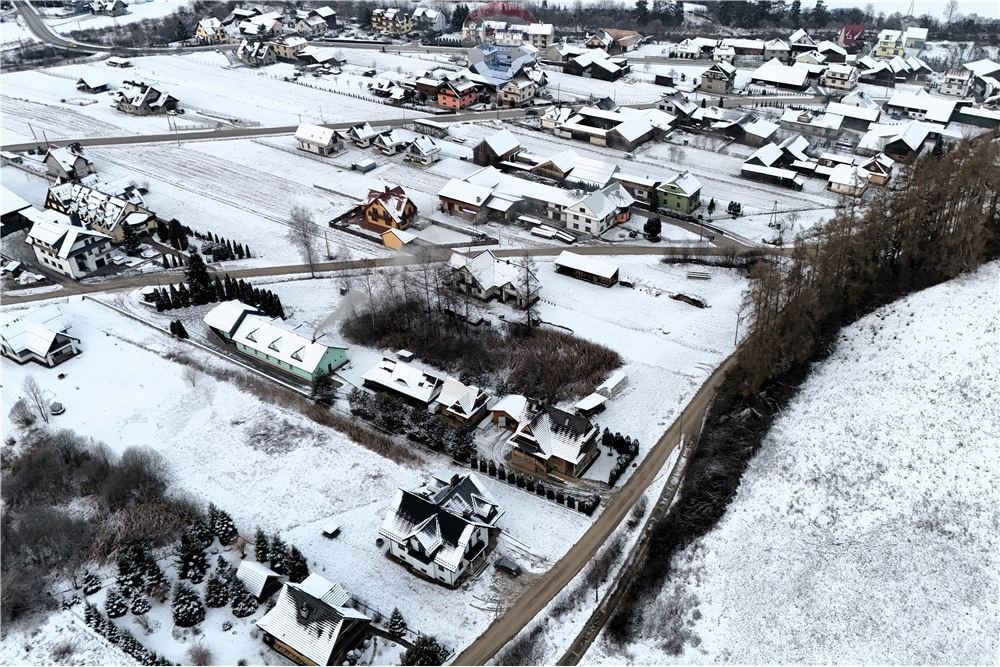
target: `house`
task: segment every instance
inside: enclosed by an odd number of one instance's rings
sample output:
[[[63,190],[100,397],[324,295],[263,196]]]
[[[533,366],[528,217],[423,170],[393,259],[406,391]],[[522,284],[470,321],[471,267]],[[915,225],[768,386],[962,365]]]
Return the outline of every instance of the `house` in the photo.
[[[337,12],[329,6],[324,6],[314,8],[309,11],[310,15],[320,16],[326,22],[328,29],[334,29],[338,27],[337,20]]]
[[[780,127],[797,133],[813,135],[828,138],[836,137],[840,133],[843,117],[825,112],[818,112],[786,108],[779,120]]]
[[[863,36],[865,28],[863,24],[852,23],[854,24],[845,24],[838,33],[837,42],[840,46],[850,49],[856,46]]]
[[[953,99],[947,99],[929,94],[922,91],[918,93],[902,92],[894,93],[885,105],[885,110],[890,113],[898,114],[902,117],[944,124],[949,123],[955,111],[958,101]]]
[[[953,68],[946,71],[938,88],[939,93],[945,95],[952,95],[960,97],[964,97],[968,96],[971,90],[974,76],[972,72],[963,68]]]
[[[789,44],[781,39],[774,39],[764,42],[763,58],[765,62],[774,59],[784,62],[789,61],[791,50]]]
[[[312,124],[304,123],[298,126],[295,135],[297,147],[301,150],[323,156],[328,156],[339,152],[343,149],[340,137],[336,130]]]
[[[515,430],[533,414],[535,407],[529,399],[522,395],[510,394],[500,399],[489,408],[491,423],[500,427]]]
[[[362,375],[363,386],[377,390],[388,391],[399,396],[410,404],[427,407],[436,399],[442,388],[443,379],[402,361],[383,356],[381,361]]]
[[[96,171],[95,165],[82,154],[82,148],[75,146],[59,147],[53,146],[48,149],[43,161],[47,168],[48,175],[60,181],[72,181],[81,179]]]
[[[905,46],[902,32],[898,30],[887,29],[883,29],[878,34],[875,52],[875,57],[880,58],[890,58],[904,55]]]
[[[598,430],[587,418],[566,412],[551,405],[538,411],[530,418],[520,424],[508,441],[511,446],[511,464],[533,474],[544,475],[554,473],[572,477],[579,477],[599,454],[597,443]]]
[[[883,186],[887,184],[892,175],[893,162],[892,158],[880,153],[861,162],[859,166],[867,172],[869,181],[871,184]]]
[[[294,30],[300,35],[310,37],[316,37],[324,35],[329,29],[327,21],[321,16],[314,14],[309,14],[308,16],[298,19],[294,24]]]
[[[978,101],[982,101],[1000,93],[1000,63],[987,59],[982,59],[977,61],[963,64],[963,68],[969,70],[973,75],[972,91]]]
[[[438,193],[440,210],[449,214],[463,217],[475,222],[482,220],[490,213],[486,205],[493,197],[493,191],[491,187],[474,184],[462,179],[452,178]]]
[[[414,28],[425,32],[440,33],[444,32],[448,25],[448,21],[443,12],[426,6],[420,6],[415,9],[411,17]]]
[[[782,89],[804,91],[808,84],[809,69],[803,63],[797,63],[792,66],[786,65],[774,57],[760,66],[751,74],[751,82],[774,86]]]
[[[448,424],[456,428],[474,427],[485,417],[489,396],[480,388],[467,385],[448,376],[442,384],[441,391],[435,400],[436,404],[440,406],[440,415]]]
[[[657,188],[657,192],[659,208],[684,214],[689,214],[700,206],[700,192],[702,187],[697,178],[688,171],[684,171],[661,183]]]
[[[494,547],[500,530],[497,524],[505,512],[474,473],[455,475],[448,479],[433,478],[415,491],[399,489],[379,530],[377,544],[385,554],[401,563],[420,576],[451,587],[457,586],[467,572],[478,570]]]
[[[573,116],[574,112],[572,108],[568,107],[555,106],[551,106],[541,115],[541,124],[543,129],[549,130],[553,130],[558,126],[566,122]]]
[[[601,189],[593,191],[566,209],[563,214],[563,220],[567,229],[598,236],[614,226],[628,221],[631,216],[631,208],[635,200],[620,183],[613,183]]]
[[[280,576],[275,572],[262,563],[252,561],[242,560],[234,576],[243,583],[249,593],[260,602],[272,596],[281,586]]]
[[[837,164],[832,170],[829,176],[828,187],[832,192],[858,198],[867,190],[869,179],[867,171],[857,165]]]
[[[538,88],[535,82],[526,77],[518,77],[507,82],[499,91],[499,102],[501,106],[517,107],[522,106],[528,103],[537,95]]]
[[[848,91],[852,90],[857,86],[859,74],[858,69],[852,65],[844,64],[833,64],[828,67],[820,77],[820,81],[821,85],[839,90]]]
[[[824,57],[824,62],[832,64],[839,63],[845,63],[847,59],[847,52],[845,48],[838,44],[828,40],[825,40],[816,45],[815,51]]]
[[[791,34],[787,40],[790,47],[790,55],[793,57],[798,54],[814,50],[816,47],[816,42],[808,34],[805,30],[800,28]]]
[[[575,278],[607,287],[611,287],[619,281],[619,268],[611,264],[582,255],[563,250],[555,261],[555,270],[559,273]]]
[[[637,203],[641,204],[647,208],[655,210],[656,206],[656,189],[659,183],[656,179],[652,177],[618,171],[616,171],[611,178],[616,182],[619,183],[624,187]]]
[[[263,13],[255,9],[256,13],[241,21],[236,26],[236,30],[230,34],[235,38],[240,37],[248,37],[267,38],[282,32],[283,28],[283,17],[278,11],[272,11]],[[231,26],[227,29],[232,30]]]
[[[89,6],[90,12],[93,14],[116,17],[121,16],[126,14],[128,10],[128,5],[122,0],[93,0]]]
[[[199,44],[206,45],[227,43],[229,40],[229,35],[226,31],[220,20],[214,17],[207,17],[199,21],[196,27],[194,37]]]
[[[920,153],[932,127],[926,123],[918,121],[910,121],[902,124],[874,124],[860,140],[855,150],[859,155],[872,156],[883,153],[897,162],[906,163],[912,163]]]
[[[76,89],[79,91],[94,94],[107,92],[109,88],[109,82],[92,74],[88,74],[83,77],[79,78],[76,83]]]
[[[277,61],[277,56],[272,43],[266,40],[258,38],[245,38],[240,43],[237,49],[237,58],[243,63],[253,67],[261,67],[273,64]]]
[[[362,125],[354,125],[347,133],[347,137],[357,146],[361,148],[366,148],[371,146],[373,141],[380,135],[389,131],[389,128],[376,128],[366,122]]]
[[[489,166],[496,166],[503,162],[513,160],[514,156],[521,150],[521,145],[515,135],[510,130],[504,130],[486,137],[473,148],[473,162],[478,165]]]
[[[406,130],[392,129],[387,132],[381,134],[373,140],[373,146],[386,155],[394,155],[403,152],[408,145],[412,140],[412,133]]]
[[[413,126],[414,131],[426,135],[442,139],[448,138],[449,134],[449,128],[448,124],[430,119],[419,118],[414,121]]]
[[[36,259],[42,267],[74,279],[80,279],[110,264],[109,256],[112,250],[111,237],[103,233],[89,230],[77,225],[71,224],[67,217],[55,211],[50,210],[40,211],[31,207],[22,213],[33,223],[26,239],[26,243],[31,246]]]
[[[742,124],[743,134],[741,141],[746,144],[752,146],[759,147],[773,140],[780,127],[779,125],[759,118]]]
[[[432,164],[440,159],[441,147],[430,137],[425,135],[419,137],[407,145],[404,154],[404,160],[410,162],[426,165]]]
[[[438,91],[437,98],[438,105],[444,108],[457,110],[465,108],[475,103],[478,96],[478,85],[467,79],[457,79],[451,81],[445,82]]]
[[[45,207],[79,220],[81,224],[90,230],[109,235],[115,243],[120,243],[124,238],[126,224],[139,235],[155,230],[157,216],[144,206],[141,196],[137,191],[128,189],[124,192],[117,195],[110,195],[79,183],[67,182],[51,186],[48,190]]]
[[[839,102],[829,102],[826,108],[827,113],[843,117],[843,127],[857,130],[866,131],[872,123],[878,122],[882,112],[881,106],[863,93],[863,90],[847,96]]]
[[[384,190],[370,190],[362,206],[363,219],[366,224],[381,231],[387,228],[407,229],[415,218],[417,211],[417,207],[407,195],[401,186],[390,187],[386,185]]]
[[[112,56],[105,61],[107,65],[112,67],[119,68],[129,68],[133,66],[130,60],[126,58],[116,56]]]
[[[247,357],[264,363],[282,372],[313,383],[328,375],[347,362],[347,350],[343,347],[326,345],[279,327],[253,307],[231,299],[216,306],[205,315],[204,322],[223,342],[232,344],[237,352]]]
[[[635,49],[641,44],[643,37],[640,33],[631,30],[611,29],[602,29],[587,38],[584,44],[588,48],[596,48],[601,49],[612,55],[630,52]]]
[[[446,282],[449,287],[463,294],[467,294],[481,301],[490,301],[495,299],[521,309],[526,308],[538,300],[540,287],[537,279],[532,273],[528,281],[524,277],[524,272],[530,270],[522,267],[516,260],[498,258],[490,249],[471,257],[456,253],[452,254],[448,264],[451,270]],[[530,286],[530,292],[525,291]]]
[[[372,11],[371,18],[371,27],[374,32],[386,35],[403,35],[412,31],[413,27],[410,15],[401,9],[392,7],[394,8],[377,8]]]
[[[903,33],[904,47],[910,49],[924,49],[928,34],[928,28],[916,26],[908,26]]]
[[[618,170],[618,166],[614,162],[598,160],[590,157],[582,156],[572,149],[566,149],[545,159],[531,156],[533,160],[538,160],[537,164],[532,168],[530,172],[555,180],[564,181],[568,183],[581,185],[588,188],[603,188],[610,183]]]
[[[308,41],[303,37],[296,35],[285,35],[271,41],[271,46],[277,58],[284,61],[293,62],[297,59],[300,51],[308,45]]]
[[[726,63],[732,65],[736,56],[735,48],[731,46],[719,46],[714,49],[712,58],[715,63]]]
[[[617,57],[611,57],[604,51],[600,49],[591,49],[584,53],[569,59],[563,65],[563,72],[572,75],[608,81],[614,81],[622,77],[630,71],[630,66],[625,58]]]
[[[692,116],[700,107],[698,103],[690,99],[686,93],[677,90],[673,90],[664,95],[657,103],[656,108],[675,117],[678,123],[690,122]]]
[[[716,62],[701,75],[701,82],[698,90],[711,93],[722,94],[729,93],[732,89],[736,74],[736,69],[729,61]]]
[[[68,332],[71,327],[56,304],[47,304],[22,315],[7,312],[0,315],[0,352],[17,363],[22,364],[32,361],[51,368],[56,366],[79,353],[79,339],[70,336]]]
[[[124,81],[121,86],[113,95],[114,105],[118,110],[129,114],[140,115],[161,114],[178,110],[178,99],[151,86],[141,82],[129,81]]]
[[[343,665],[347,653],[361,642],[367,633],[371,619],[350,606],[352,598],[341,585],[333,583],[316,573],[311,573],[302,583],[284,583],[274,607],[255,623],[263,633],[263,643],[298,665]]]
[[[675,120],[673,116],[658,109],[634,109],[626,107],[618,107],[611,102],[611,109],[602,108],[600,104],[581,108],[553,130],[556,136],[584,141],[625,151],[631,151],[643,143],[670,131],[672,124]]]
[[[480,42],[489,41],[508,46],[519,46],[527,44],[539,50],[545,50],[554,43],[554,25],[544,23],[516,24],[499,21],[486,20],[479,23],[469,21],[463,29],[463,38]]]

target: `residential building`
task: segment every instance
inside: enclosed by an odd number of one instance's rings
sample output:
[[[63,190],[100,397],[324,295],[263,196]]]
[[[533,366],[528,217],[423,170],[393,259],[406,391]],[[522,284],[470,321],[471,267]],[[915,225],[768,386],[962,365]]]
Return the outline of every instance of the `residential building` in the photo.
[[[371,27],[373,31],[381,34],[392,35],[403,35],[409,33],[413,28],[410,15],[401,9],[395,8],[377,8],[372,11],[371,20]]]
[[[5,237],[15,232],[30,228],[31,222],[23,213],[33,208],[30,204],[5,186],[0,183],[0,236]]]
[[[794,32],[789,36],[788,41],[790,48],[790,56],[793,57],[799,54],[810,51],[815,50],[816,46],[816,42],[808,34],[805,30],[800,28]]]
[[[972,91],[977,100],[982,101],[1000,94],[1000,64],[986,58],[969,63],[962,64],[964,68],[972,72],[974,77],[972,87]]]
[[[56,304],[48,304],[32,310],[22,315],[16,315],[10,312],[0,314],[0,353],[19,364],[23,364],[32,361],[51,368],[80,353],[79,340],[68,333],[71,326]]]
[[[599,160],[581,155],[572,149],[566,149],[547,158],[529,156],[531,161],[537,162],[530,170],[533,174],[587,188],[602,188],[610,184],[619,168],[614,162]]]
[[[438,105],[445,108],[457,110],[465,108],[475,103],[478,97],[478,88],[476,84],[467,79],[459,79],[447,82],[438,90],[437,101]]]
[[[196,27],[194,36],[198,44],[207,45],[227,43],[229,40],[229,36],[220,20],[214,17],[207,17],[199,21]]]
[[[778,88],[792,90],[801,91],[808,87],[809,67],[802,63],[797,63],[791,66],[784,64],[775,57],[760,66],[751,74],[751,82],[767,85],[772,85]]]
[[[928,34],[928,29],[924,27],[914,26],[908,26],[903,33],[904,47],[910,49],[924,49]]]
[[[837,42],[840,46],[850,49],[856,46],[863,37],[865,28],[863,24],[845,24],[841,29],[838,35]]]
[[[636,202],[647,208],[655,210],[656,206],[656,189],[659,183],[655,178],[629,173],[616,171],[612,177],[614,181],[620,183],[628,192]]]
[[[571,477],[580,477],[599,453],[597,442],[598,430],[587,418],[566,412],[553,406],[549,406],[540,410],[529,419],[521,423],[508,441],[511,446],[511,465],[537,475],[559,474]]]
[[[473,257],[454,253],[449,260],[451,271],[447,279],[447,285],[458,292],[469,295],[481,301],[490,301],[494,299],[521,309],[526,308],[538,300],[540,287],[537,277],[515,260],[497,257],[492,251],[486,250]],[[524,271],[529,271],[528,281],[524,276]]]
[[[320,16],[326,22],[328,29],[334,29],[338,27],[337,18],[337,12],[331,7],[327,5],[314,8],[309,11],[310,15]]]
[[[610,110],[597,105],[580,108],[566,120],[554,128],[554,134],[559,137],[576,139],[625,151],[632,151],[639,145],[669,132],[676,117],[657,109],[634,109],[627,107],[617,107],[612,102]]]
[[[373,142],[373,146],[385,155],[394,155],[403,152],[412,141],[413,133],[407,130],[391,129],[390,131],[380,134]]]
[[[389,228],[380,235],[384,247],[397,251],[401,250],[410,245],[420,245],[420,239],[414,234],[407,231],[393,228]]]
[[[513,160],[515,155],[521,150],[520,142],[510,130],[503,130],[487,137],[480,141],[473,149],[473,162],[478,165],[489,166],[497,166],[503,162]]]
[[[419,6],[412,14],[411,19],[414,29],[434,33],[443,33],[448,26],[448,20],[444,13],[436,9],[424,6]]]
[[[598,31],[586,39],[585,44],[586,48],[596,48],[604,50],[610,55],[622,54],[632,51],[638,47],[643,40],[643,36],[637,31],[606,28]]]
[[[690,122],[692,114],[700,108],[698,103],[690,99],[686,93],[678,91],[674,89],[666,93],[657,103],[656,108],[675,117],[678,123]]]
[[[466,428],[475,427],[485,416],[488,402],[490,397],[481,389],[475,386],[467,385],[450,377],[445,377],[441,391],[435,400],[435,404],[439,406],[439,415],[451,426],[457,428]]]
[[[352,126],[347,132],[347,138],[358,147],[363,148],[370,147],[375,139],[380,135],[389,131],[389,128],[380,127],[376,128],[367,123]]]
[[[931,127],[926,123],[919,121],[910,121],[902,124],[873,124],[868,131],[860,140],[855,150],[859,155],[872,156],[883,153],[895,161],[908,164],[915,161],[928,137]]]
[[[307,16],[297,19],[294,25],[294,29],[299,35],[307,37],[318,37],[324,35],[330,28],[326,20],[321,15],[310,13]]]
[[[70,224],[68,217],[51,210],[40,211],[33,208],[21,212],[33,223],[26,239],[26,243],[31,246],[36,259],[43,268],[76,279],[84,278],[96,271],[109,265],[112,248],[111,238],[106,234],[89,230],[77,225]]]
[[[620,183],[613,183],[601,189],[593,191],[566,209],[563,214],[563,220],[567,229],[592,235],[599,236],[614,226],[628,221],[631,216],[631,208],[635,200]]]
[[[507,82],[499,91],[499,106],[519,107],[529,103],[537,94],[538,88],[534,81],[526,77],[518,77]]]
[[[787,62],[790,58],[791,49],[788,43],[780,39],[773,39],[765,42],[764,46],[763,57],[765,62],[773,59],[777,59],[781,62]]]
[[[883,186],[887,184],[891,178],[894,161],[886,155],[880,153],[869,158],[858,165],[868,173],[868,178],[870,183],[876,185]]]
[[[885,105],[885,109],[888,113],[897,114],[902,117],[944,124],[949,123],[955,111],[958,101],[935,96],[922,91],[917,93],[903,92],[894,93]]]
[[[657,193],[659,208],[688,215],[700,206],[700,194],[702,186],[699,180],[688,171],[684,171],[661,183],[656,189]]]
[[[109,88],[109,83],[102,77],[92,74],[87,74],[76,81],[76,89],[79,91],[94,94],[107,92]]]
[[[447,480],[435,477],[414,491],[399,489],[379,530],[377,544],[385,554],[401,563],[420,576],[451,587],[457,586],[468,572],[478,570],[495,546],[500,530],[498,523],[505,512],[474,473],[455,475]]]
[[[381,231],[387,228],[407,229],[413,221],[417,212],[417,208],[413,201],[408,197],[401,186],[391,187],[387,185],[383,190],[370,190],[362,206],[363,219],[366,224]]]
[[[264,643],[296,664],[305,665],[344,665],[347,654],[363,640],[372,620],[352,607],[351,597],[341,585],[333,583],[316,573],[312,573],[301,583],[288,582],[284,584],[274,606],[255,623],[262,632]]]
[[[47,168],[48,175],[60,181],[73,181],[81,179],[97,171],[94,164],[83,155],[82,150],[77,144],[65,147],[59,147],[53,146],[48,149],[43,161]]]
[[[160,114],[178,111],[178,99],[151,86],[141,82],[129,81],[124,81],[121,86],[113,95],[114,106],[120,111],[134,115]]]
[[[828,40],[824,40],[817,45],[815,50],[823,57],[825,62],[830,64],[841,63],[845,63],[847,59],[847,52],[845,48],[838,44]]]
[[[970,70],[963,68],[954,68],[946,71],[938,88],[939,94],[963,97],[968,96],[971,90],[974,76]]]
[[[563,72],[572,75],[608,81],[615,81],[630,72],[630,67],[626,59],[619,57],[611,57],[604,51],[600,49],[592,49],[580,55],[571,58],[563,64]]]
[[[531,418],[537,408],[531,400],[522,395],[510,394],[500,399],[489,408],[491,422],[495,425],[515,431],[521,423]]]
[[[735,48],[731,46],[719,46],[714,49],[712,58],[715,63],[726,63],[732,65],[736,56]]]
[[[838,164],[832,170],[829,176],[828,188],[835,193],[853,197],[858,197],[864,194],[869,184],[868,172],[858,165]]]
[[[254,67],[260,67],[274,64],[277,60],[277,56],[272,42],[259,38],[244,38],[240,43],[237,49],[237,58],[245,64]]]
[[[430,137],[425,135],[417,138],[408,144],[404,153],[404,160],[424,165],[428,165],[432,164],[440,159],[441,149],[439,145]]]
[[[828,138],[833,138],[839,135],[843,121],[843,117],[825,112],[818,112],[786,108],[779,120],[780,127],[798,133]]]
[[[848,91],[852,90],[856,87],[858,82],[859,72],[857,68],[851,65],[843,64],[833,64],[828,67],[820,77],[820,81],[821,85],[839,90]]]
[[[733,86],[736,74],[736,69],[731,63],[731,61],[720,61],[715,63],[701,75],[701,82],[699,87],[700,91],[718,94],[725,94],[730,92]]]
[[[563,107],[554,105],[548,108],[541,116],[541,124],[543,129],[553,130],[560,125],[568,121],[574,114],[573,108],[567,107]]]
[[[117,195],[110,195],[79,183],[67,182],[51,186],[48,190],[45,207],[68,216],[71,220],[76,219],[89,230],[109,235],[115,243],[119,243],[124,239],[124,225],[130,226],[134,232],[140,235],[154,230],[156,226],[156,215],[145,207],[140,194],[134,189],[129,188]]]
[[[308,41],[303,37],[296,35],[285,35],[271,41],[271,45],[276,57],[280,60],[291,62],[295,61],[298,57],[299,53],[308,45]]]
[[[304,123],[297,128],[295,135],[297,147],[301,150],[323,156],[333,155],[343,150],[341,139],[336,130],[312,124]]]
[[[562,251],[553,264],[557,272],[581,280],[608,287],[618,283],[619,276],[619,267],[606,262],[567,251]]]
[[[902,32],[898,30],[884,29],[878,34],[875,50],[875,57],[880,58],[891,58],[897,56],[903,56],[905,53],[905,45]]]
[[[100,15],[116,17],[124,15],[128,12],[128,4],[121,0],[93,0],[90,4],[89,8],[91,13]]]
[[[323,344],[277,326],[256,309],[237,300],[229,300],[216,306],[205,315],[204,322],[222,341],[233,345],[237,352],[294,377],[311,382],[315,382],[328,375],[347,362],[347,349],[342,347]]]
[[[388,392],[398,396],[408,403],[420,407],[428,407],[437,397],[443,385],[443,379],[402,361],[384,356],[380,362],[366,372],[362,377],[363,385],[371,389]]]

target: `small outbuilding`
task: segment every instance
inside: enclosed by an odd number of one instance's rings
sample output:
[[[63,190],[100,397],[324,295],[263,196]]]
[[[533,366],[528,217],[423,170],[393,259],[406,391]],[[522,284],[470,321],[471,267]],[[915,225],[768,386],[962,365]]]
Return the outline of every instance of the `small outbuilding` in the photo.
[[[619,279],[619,268],[611,264],[564,250],[557,258],[555,262],[555,268],[557,272],[582,280],[609,287],[617,283]]]
[[[259,601],[269,598],[275,592],[281,587],[280,576],[262,563],[251,561],[242,561],[236,572],[237,579],[241,581],[250,593]]]

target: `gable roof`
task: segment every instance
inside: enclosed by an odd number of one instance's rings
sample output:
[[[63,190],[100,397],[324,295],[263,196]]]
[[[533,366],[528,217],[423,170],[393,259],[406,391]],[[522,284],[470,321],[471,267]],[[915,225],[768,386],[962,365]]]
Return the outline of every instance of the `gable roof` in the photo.
[[[236,576],[246,587],[249,592],[257,598],[261,597],[265,589],[270,581],[275,581],[279,579],[279,575],[262,563],[251,561],[243,560],[237,569]]]
[[[310,660],[314,664],[329,665],[346,623],[350,621],[370,622],[368,617],[347,605],[351,598],[342,587],[329,581],[313,572],[300,584],[289,582],[284,585],[273,608],[256,622],[257,626]]]
[[[48,304],[17,316],[12,313],[3,313],[0,317],[0,337],[17,355],[26,350],[40,357],[46,357],[59,335],[67,335],[70,326],[56,304]]]
[[[431,403],[441,391],[442,379],[407,363],[384,356],[374,367],[370,369],[362,376],[362,380],[388,388],[425,403]]]
[[[247,314],[262,314],[257,308],[245,304],[238,300],[230,300],[221,303],[212,308],[203,318],[204,323],[211,328],[225,332],[231,336]]]
[[[577,465],[585,455],[582,447],[596,435],[596,428],[587,418],[566,412],[553,406],[548,406],[536,413],[530,421],[521,422],[509,441],[516,446],[529,449],[533,455],[545,459],[555,457]]]
[[[477,407],[484,403],[488,398],[485,392],[476,386],[467,385],[451,377],[446,377],[442,385],[442,389],[435,401],[456,414],[465,417],[469,417],[476,411]]]
[[[465,269],[484,290],[500,288],[510,285],[516,289],[520,271],[520,267],[511,260],[496,257],[492,251],[486,250],[471,258],[454,252],[449,260],[449,264],[452,269]]]
[[[387,186],[382,190],[370,189],[364,204],[366,208],[376,202],[380,202],[383,208],[397,223],[402,222],[407,205],[411,201],[401,186],[391,187]]]
[[[699,180],[687,170],[677,174],[663,182],[660,187],[667,186],[673,186],[683,194],[690,197],[702,188],[702,186]]]
[[[590,257],[566,251],[562,251],[555,261],[556,267],[561,266],[601,277],[610,280],[619,269],[619,267],[609,263],[594,259]]]
[[[297,140],[329,147],[336,143],[337,135],[336,130],[312,124],[302,123],[298,127],[294,136]]]
[[[33,220],[33,224],[27,236],[28,243],[35,246],[34,241],[53,248],[58,259],[68,259],[76,248],[77,244],[88,237],[93,238],[110,240],[110,236],[61,221],[65,217],[53,211],[43,212],[39,211],[34,215],[35,209],[28,209],[24,215]]]
[[[787,66],[776,58],[773,58],[757,68],[751,75],[752,79],[759,79],[764,81],[786,85],[800,86],[804,86],[809,72],[807,68],[799,66]]]
[[[507,129],[484,138],[483,141],[495,155],[504,155],[520,147],[519,141],[512,132]]]

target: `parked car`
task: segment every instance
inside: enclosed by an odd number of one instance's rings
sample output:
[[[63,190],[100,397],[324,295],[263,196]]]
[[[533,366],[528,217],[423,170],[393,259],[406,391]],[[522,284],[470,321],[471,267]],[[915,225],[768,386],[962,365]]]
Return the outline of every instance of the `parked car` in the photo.
[[[522,568],[514,561],[505,557],[501,557],[496,560],[494,564],[495,568],[514,577],[518,577],[522,572]]]
[[[537,116],[538,114],[538,110],[534,108],[530,108],[525,111],[525,115],[528,116]]]

